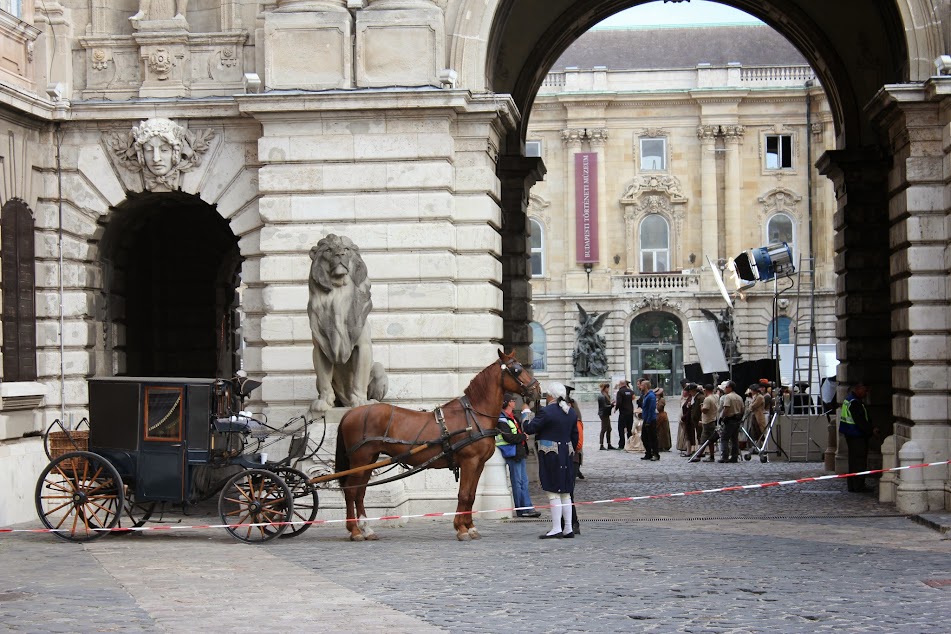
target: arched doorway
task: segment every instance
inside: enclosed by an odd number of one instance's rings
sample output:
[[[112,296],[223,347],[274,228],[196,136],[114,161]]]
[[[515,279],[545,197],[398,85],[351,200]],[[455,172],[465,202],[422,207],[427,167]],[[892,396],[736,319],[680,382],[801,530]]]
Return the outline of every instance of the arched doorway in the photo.
[[[645,377],[650,380],[654,387],[662,387],[667,393],[676,393],[672,386],[679,386],[679,382],[683,376],[683,332],[681,320],[668,313],[657,310],[639,315],[630,322],[630,367],[635,378]]]
[[[167,376],[200,377],[230,376],[239,368],[236,312],[238,283],[241,259],[236,238],[225,219],[199,197],[179,192],[134,194],[111,212],[100,246],[104,317],[105,356],[109,365],[102,373],[123,376]]]

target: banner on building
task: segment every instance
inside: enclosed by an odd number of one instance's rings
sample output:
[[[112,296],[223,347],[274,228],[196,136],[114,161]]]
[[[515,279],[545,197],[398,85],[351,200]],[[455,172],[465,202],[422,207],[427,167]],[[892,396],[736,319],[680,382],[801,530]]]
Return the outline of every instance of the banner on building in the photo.
[[[597,154],[592,152],[575,153],[576,203],[576,244],[577,262],[582,264],[599,262],[598,225],[598,197]]]

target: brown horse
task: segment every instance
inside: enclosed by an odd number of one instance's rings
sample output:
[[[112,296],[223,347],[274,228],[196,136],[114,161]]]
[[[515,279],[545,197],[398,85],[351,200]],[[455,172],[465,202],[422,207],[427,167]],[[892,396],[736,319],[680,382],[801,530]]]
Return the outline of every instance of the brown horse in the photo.
[[[480,372],[465,390],[465,396],[453,400],[432,412],[413,411],[387,404],[371,404],[354,408],[345,415],[339,424],[336,451],[336,471],[340,472],[376,463],[381,453],[395,458],[395,462],[418,468],[458,468],[459,492],[454,526],[460,542],[479,538],[480,534],[473,524],[471,513],[479,480],[485,464],[495,450],[494,435],[505,392],[516,392],[525,396],[536,395],[539,383],[511,355],[499,351],[499,359]],[[347,505],[347,527],[352,541],[377,538],[365,521],[364,495],[372,471],[368,470],[340,478]]]

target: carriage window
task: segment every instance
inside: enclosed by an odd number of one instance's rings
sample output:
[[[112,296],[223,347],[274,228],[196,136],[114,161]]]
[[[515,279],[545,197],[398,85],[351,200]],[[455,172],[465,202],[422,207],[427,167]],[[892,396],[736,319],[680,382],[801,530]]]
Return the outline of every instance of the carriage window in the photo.
[[[183,388],[145,387],[145,428],[144,439],[154,441],[182,441],[182,412]]]

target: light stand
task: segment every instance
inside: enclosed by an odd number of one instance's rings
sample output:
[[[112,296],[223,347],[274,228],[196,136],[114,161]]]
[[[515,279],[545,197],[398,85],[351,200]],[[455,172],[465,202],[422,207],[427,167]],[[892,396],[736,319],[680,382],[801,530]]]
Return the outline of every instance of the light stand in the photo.
[[[769,452],[767,448],[771,438],[776,446],[776,455],[782,454],[789,461],[789,456],[773,436],[773,430],[782,407],[781,393],[782,389],[782,383],[780,371],[780,360],[779,351],[780,339],[778,329],[778,306],[781,293],[791,289],[792,285],[782,290],[778,288],[778,277],[773,277],[772,322],[773,335],[771,343],[771,351],[774,363],[774,375],[780,392],[777,406],[777,394],[773,397],[774,412],[763,434],[761,447],[754,445],[762,463],[768,462],[768,456]]]

